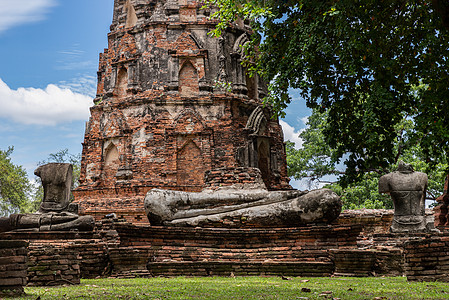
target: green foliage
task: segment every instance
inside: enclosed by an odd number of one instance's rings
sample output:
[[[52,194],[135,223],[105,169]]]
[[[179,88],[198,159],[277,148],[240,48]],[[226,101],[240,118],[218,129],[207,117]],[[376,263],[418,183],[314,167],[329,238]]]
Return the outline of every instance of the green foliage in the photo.
[[[279,277],[205,277],[199,278],[189,277],[159,278],[121,279],[100,279],[82,280],[81,285],[75,286],[49,287],[25,287],[26,296],[16,299],[134,299],[303,299],[325,299],[328,294],[323,297],[322,292],[332,292],[330,298],[347,300],[358,299],[405,299],[409,300],[418,299],[447,299],[449,289],[446,283],[430,282],[407,282],[406,277],[361,277],[357,278],[343,277],[307,278],[299,277],[288,280],[283,280]],[[303,288],[311,290],[307,292]]]
[[[26,170],[21,166],[15,165],[11,160],[10,156],[13,152],[14,148],[10,147],[5,151],[0,149],[0,215],[6,216],[15,213],[26,213],[33,210],[33,203],[29,201],[29,196],[32,191],[32,186],[28,180]]]
[[[327,113],[329,126],[324,130],[326,143],[335,149],[335,158],[346,158],[345,179],[348,183],[358,179],[360,174],[372,169],[383,170],[395,163],[396,126],[407,116],[414,120],[415,130],[409,138],[420,145],[423,159],[432,166],[446,160],[449,153],[449,62],[449,33],[446,14],[447,8],[443,1],[419,0],[366,1],[338,0],[319,1],[311,0],[292,1],[288,0],[209,0],[205,3],[216,5],[220,8],[213,16],[221,21],[214,33],[218,35],[227,26],[238,18],[251,18],[254,31],[251,44],[247,49],[247,63],[254,62],[251,69],[270,83],[270,96],[266,99],[280,115],[290,102],[289,88],[299,89],[308,106]],[[414,95],[414,86],[425,85],[425,89],[419,90],[419,98]],[[260,47],[254,46],[261,41]]]
[[[375,173],[368,173],[361,178],[359,182],[350,184],[344,188],[337,183],[326,186],[330,188],[340,195],[343,203],[343,209],[359,209],[363,208],[370,209],[393,209],[393,203],[389,195],[378,193],[378,187],[379,175]]]
[[[337,170],[336,163],[338,162],[333,159],[335,151],[326,144],[325,138],[323,132],[328,127],[326,114],[320,112],[315,110],[312,115],[308,117],[306,130],[301,132],[300,137],[303,141],[303,146],[301,150],[294,149],[294,143],[287,141],[286,146],[288,171],[288,175],[296,179],[308,178],[312,181],[316,181],[320,182],[321,178],[327,175],[339,175],[343,173]]]
[[[352,182],[346,182],[342,176],[344,167],[339,163],[337,151],[326,144],[325,131],[329,129],[328,114],[314,109],[312,115],[308,118],[307,127],[299,136],[303,141],[303,149],[295,149],[293,143],[287,141],[286,148],[287,155],[288,175],[296,179],[307,179],[312,182],[326,185],[341,196],[345,209],[372,208],[394,208],[388,195],[378,193],[378,181],[381,176],[397,169],[398,161],[402,160],[413,165],[415,171],[428,173],[429,183],[426,198],[434,200],[442,193],[445,176],[445,171],[448,167],[448,161],[443,161],[435,165],[431,165],[423,159],[424,155],[419,145],[411,137],[415,132],[414,122],[409,118],[405,118],[394,127],[395,138],[392,153],[395,158],[393,163],[382,169],[375,169],[359,172],[356,180]],[[322,178],[327,178],[327,181]]]
[[[230,93],[231,91],[232,93],[232,83],[224,81],[216,80],[214,80],[214,89]]]

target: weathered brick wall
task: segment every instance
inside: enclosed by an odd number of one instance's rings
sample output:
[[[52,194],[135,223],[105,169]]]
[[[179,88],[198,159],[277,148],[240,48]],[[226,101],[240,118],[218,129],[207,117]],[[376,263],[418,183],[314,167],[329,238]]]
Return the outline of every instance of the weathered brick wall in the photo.
[[[59,284],[72,282],[76,284],[80,278],[91,278],[99,276],[125,277],[171,275],[228,275],[232,272],[236,275],[328,276],[333,273],[334,263],[330,258],[328,250],[336,248],[352,248],[356,246],[358,233],[362,230],[359,226],[317,227],[269,229],[244,229],[238,230],[152,227],[148,226],[137,226],[118,220],[109,219],[98,223],[98,233],[66,232],[21,232],[1,234],[2,238],[20,237],[30,239],[30,257],[29,270],[30,284],[37,285]]]
[[[118,243],[118,237],[115,231],[105,228],[100,232],[13,232],[0,234],[0,238],[16,239],[19,238],[29,241],[29,266],[28,271],[30,279],[30,284],[37,285],[48,285],[48,282],[54,282],[54,284],[64,284],[64,280],[78,282],[80,278],[95,278],[99,276],[105,276],[111,273],[111,266],[109,256],[109,248],[115,247]],[[67,262],[69,255],[70,259],[76,257],[70,262],[74,265],[63,265]]]
[[[282,129],[277,120],[271,118],[270,108],[262,108],[262,99],[266,93],[266,86],[257,78],[249,79],[240,63],[243,55],[241,46],[248,40],[249,27],[244,24],[236,25],[221,38],[213,38],[207,34],[216,25],[216,21],[208,19],[211,10],[203,9],[200,1],[189,1],[188,5],[169,0],[133,5],[120,0],[115,2],[114,17],[107,49],[100,56],[97,95],[86,130],[83,147],[80,186],[74,193],[81,214],[92,214],[99,220],[105,215],[113,212],[130,222],[143,224],[147,223],[143,208],[143,200],[146,192],[152,188],[161,188],[188,191],[199,191],[205,187],[205,172],[223,168],[256,167],[262,170],[262,178],[269,189],[289,189]],[[218,87],[215,83],[217,79],[227,87]]]
[[[254,262],[245,262],[243,261],[239,263],[223,261],[224,262],[183,262],[169,262],[153,263],[149,264],[150,273],[154,276],[228,276],[232,275],[239,276],[284,276],[307,277],[327,277],[332,275],[334,266],[331,262],[316,262],[300,261],[294,262],[276,261]]]
[[[65,249],[67,255],[78,255],[79,275],[82,279],[100,276],[125,277],[171,275],[228,275],[232,272],[236,275],[326,276],[334,272],[338,275],[364,276],[371,275],[401,276],[404,265],[402,253],[407,244],[410,253],[423,250],[425,254],[414,255],[416,265],[408,270],[414,272],[426,270],[435,275],[444,275],[447,242],[441,242],[448,237],[442,234],[432,237],[428,234],[415,234],[411,236],[403,234],[379,233],[369,235],[359,234],[363,232],[372,232],[373,222],[357,223],[346,216],[346,220],[350,225],[313,226],[300,228],[242,229],[208,228],[177,228],[142,226],[137,226],[118,219],[105,219],[97,223],[97,230],[93,232],[14,232],[0,234],[0,238],[9,240],[18,239],[30,241],[31,247],[43,250],[30,254],[36,261],[47,255],[46,249],[51,252],[55,249]],[[63,273],[58,273],[61,257],[55,255],[54,270],[49,265],[46,274],[36,274],[32,276],[54,276],[46,279],[46,282],[66,279]],[[412,239],[424,241],[438,237],[437,244],[428,241],[427,246],[409,246],[408,241]],[[436,258],[438,264],[436,269],[429,269],[432,265]],[[218,178],[227,172],[216,173]],[[363,229],[364,224],[372,229]],[[428,261],[426,257],[436,257]],[[417,273],[410,276],[423,276]],[[425,253],[437,253],[429,256]],[[59,274],[59,278],[53,277]]]
[[[80,284],[80,261],[79,252],[73,247],[64,243],[56,244],[54,243],[50,244],[46,243],[42,244],[35,243],[31,243],[29,247],[28,260],[28,286],[49,286],[67,284]]]
[[[267,275],[316,276],[326,276],[331,274],[333,270],[333,263],[330,258],[328,250],[334,248],[356,247],[357,237],[361,229],[357,226],[295,228],[270,229],[218,229],[149,227],[139,227],[122,223],[115,226],[120,238],[120,247],[109,250],[114,272],[119,273],[129,270],[136,272],[148,269],[153,276],[164,275],[224,275],[228,276],[232,272],[236,275]]]
[[[240,167],[238,168],[227,168],[215,169],[211,171],[207,171],[205,174],[205,186],[211,189],[215,189],[232,186],[238,188],[252,185],[256,187],[264,187],[264,185],[261,174],[260,170],[257,168],[246,168]]]
[[[449,209],[448,211],[449,203],[449,195],[448,191],[449,183],[449,174],[446,178],[444,188],[443,194],[439,197],[437,199],[438,206],[436,207],[435,208],[435,223],[434,221],[435,228],[437,228],[442,231],[449,231]]]
[[[440,281],[449,282],[449,236],[447,235],[429,236],[423,239],[410,240],[405,243],[405,273],[409,281]]]
[[[347,225],[358,224],[362,226],[362,234],[365,236],[371,236],[374,234],[380,234],[389,233],[393,218],[394,210],[378,209],[362,209],[360,210],[346,210],[341,213],[339,217],[336,221],[337,224],[342,225]]]
[[[403,274],[403,251],[398,248],[382,248],[380,249],[334,249],[330,250],[331,258],[335,265],[335,270],[334,275],[339,276],[353,276],[357,277],[376,276],[399,276]]]
[[[71,244],[71,248],[79,253],[79,257],[80,273],[81,278],[95,278],[99,276],[104,276],[110,273],[111,266],[110,266],[108,246],[103,240],[91,240],[76,240]]]
[[[22,294],[24,291],[23,287],[27,284],[27,257],[28,249],[27,251],[28,244],[26,241],[14,240],[0,240],[0,296],[4,295],[11,296]]]

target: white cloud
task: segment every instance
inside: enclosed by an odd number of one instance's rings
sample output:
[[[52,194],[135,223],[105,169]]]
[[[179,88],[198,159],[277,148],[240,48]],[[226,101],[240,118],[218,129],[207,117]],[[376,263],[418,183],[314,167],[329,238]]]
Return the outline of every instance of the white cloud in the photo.
[[[50,8],[56,5],[57,0],[0,0],[0,33],[5,31],[15,26],[27,23],[35,22],[40,21],[44,19],[46,14]]]
[[[284,137],[285,140],[288,140],[294,143],[295,143],[295,148],[298,149],[302,148],[303,141],[299,136],[299,135],[304,129],[298,131],[293,127],[281,119],[279,122],[283,129]]]
[[[20,88],[14,91],[5,83],[0,79],[0,117],[10,119],[19,123],[26,124],[49,125],[54,125],[79,120],[87,120],[89,116],[89,108],[92,104],[92,98],[83,94],[75,93],[69,89],[50,84],[45,89],[27,88]]]

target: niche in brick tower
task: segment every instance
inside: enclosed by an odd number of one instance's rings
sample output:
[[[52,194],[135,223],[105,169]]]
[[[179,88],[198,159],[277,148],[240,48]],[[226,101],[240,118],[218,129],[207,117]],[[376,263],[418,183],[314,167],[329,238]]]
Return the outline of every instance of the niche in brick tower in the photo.
[[[192,175],[197,173],[202,174],[207,170],[203,167],[202,159],[202,154],[200,149],[196,143],[192,140],[188,140],[177,153],[177,178],[179,186],[201,186],[204,182],[203,176],[198,177]]]
[[[119,98],[123,97],[127,95],[128,81],[128,73],[126,68],[123,67],[119,69],[117,76],[116,84],[115,89],[115,96]]]
[[[210,163],[210,159],[206,159],[210,156],[210,133],[204,125],[199,115],[191,109],[185,109],[178,117],[176,121],[175,130],[174,134],[176,138],[177,149],[176,156],[176,160],[177,182],[179,186],[196,186],[201,187],[204,183],[204,173],[211,168]]]
[[[257,151],[258,163],[257,165],[261,172],[263,181],[268,186],[269,186],[270,178],[270,144],[268,139],[264,138],[258,138],[257,141]]]
[[[179,75],[179,89],[181,97],[193,97],[198,96],[199,92],[198,72],[190,60],[186,60],[183,64],[180,70]]]
[[[119,151],[116,145],[112,141],[108,141],[105,145],[104,150],[105,148],[104,153],[103,158],[104,156],[103,175],[104,182],[106,185],[108,181],[115,181],[115,176],[119,168],[120,164],[120,156]]]

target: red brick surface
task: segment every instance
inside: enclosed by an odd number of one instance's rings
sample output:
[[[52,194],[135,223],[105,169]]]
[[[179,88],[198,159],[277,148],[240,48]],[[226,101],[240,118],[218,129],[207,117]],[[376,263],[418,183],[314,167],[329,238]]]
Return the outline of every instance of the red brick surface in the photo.
[[[6,295],[12,296],[22,294],[24,291],[23,287],[27,284],[27,252],[28,243],[21,240],[0,240],[0,296]]]
[[[176,275],[198,276],[221,275],[228,276],[231,272],[238,275],[326,276],[330,274],[352,276],[394,276],[406,274],[410,280],[447,280],[448,272],[449,235],[443,233],[407,235],[403,234],[377,233],[370,235],[361,235],[363,225],[347,225],[315,226],[296,228],[273,228],[269,229],[181,228],[138,226],[119,220],[108,219],[98,223],[96,232],[14,232],[0,234],[0,238],[12,240],[20,239],[30,241],[29,265],[11,264],[11,257],[15,255],[27,255],[25,248],[16,253],[9,249],[1,249],[0,253],[9,258],[0,267],[0,272],[8,270],[20,275],[25,269],[35,284],[62,283],[71,276],[89,278],[100,276],[129,277],[159,275],[169,276]],[[65,270],[76,274],[64,274]]]
[[[151,3],[135,5],[132,10],[122,1],[116,1],[108,48],[100,56],[97,96],[86,129],[83,147],[80,186],[74,193],[81,214],[92,214],[98,219],[113,212],[132,223],[148,223],[142,207],[145,193],[152,188],[159,188],[189,191],[201,191],[206,185],[204,172],[223,168],[258,167],[262,169],[263,179],[269,189],[289,189],[282,130],[277,120],[271,118],[270,108],[262,108],[262,117],[247,129],[248,120],[257,107],[261,107],[266,88],[264,84],[253,78],[251,84],[246,81],[245,71],[241,64],[241,48],[239,43],[249,30],[237,27],[224,34],[224,44],[207,34],[217,23],[209,19],[210,11],[201,9],[202,3],[190,0],[188,5],[167,2],[157,10]],[[217,89],[214,83],[218,77],[231,86],[231,90]]]
[[[439,234],[440,235],[432,236],[428,235],[426,238],[411,240],[405,243],[405,273],[409,281],[438,281],[449,282],[449,237],[446,233],[445,235]]]
[[[448,191],[449,179],[449,175],[448,175],[445,182],[443,194],[439,197],[437,199],[438,206],[434,208],[435,212],[435,224],[434,222],[435,227],[443,231],[448,231],[449,229],[449,213],[448,209],[449,205],[449,195]]]
[[[31,243],[29,249],[29,257],[27,273],[29,286],[45,286],[69,284],[80,284],[80,259],[79,252],[69,244]]]

